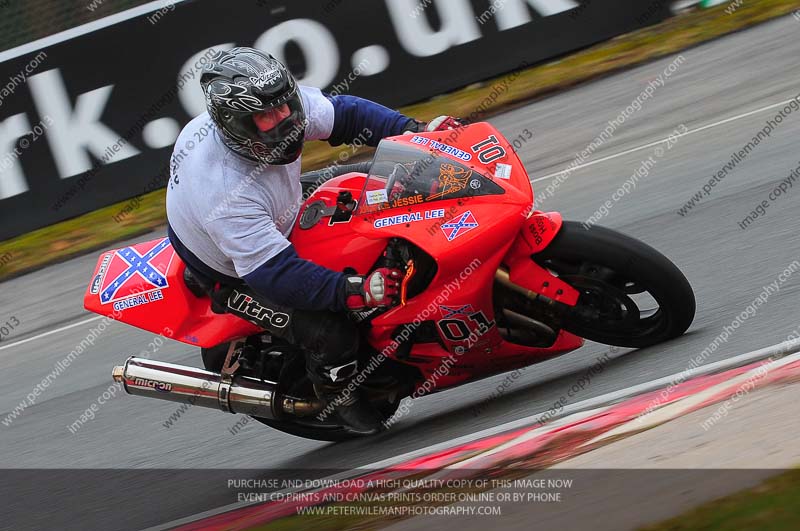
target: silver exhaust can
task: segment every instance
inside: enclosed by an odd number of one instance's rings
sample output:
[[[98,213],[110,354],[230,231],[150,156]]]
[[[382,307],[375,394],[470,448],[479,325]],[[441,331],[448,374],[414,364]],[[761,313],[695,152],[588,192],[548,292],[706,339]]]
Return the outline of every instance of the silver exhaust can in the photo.
[[[268,419],[276,419],[275,407],[283,407],[275,404],[276,398],[276,383],[243,376],[226,377],[220,374],[196,368],[141,358],[131,357],[121,366],[115,367],[112,372],[113,379],[123,384],[128,394],[182,403],[234,413],[240,413]]]

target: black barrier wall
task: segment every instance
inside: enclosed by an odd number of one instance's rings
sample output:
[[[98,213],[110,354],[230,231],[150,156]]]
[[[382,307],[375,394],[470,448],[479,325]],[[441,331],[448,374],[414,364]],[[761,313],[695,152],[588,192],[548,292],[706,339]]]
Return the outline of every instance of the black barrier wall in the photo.
[[[198,76],[212,51],[240,45],[260,47],[284,59],[303,84],[321,87],[335,94],[350,93],[395,106],[415,101],[572,51],[664,19],[670,13],[665,0],[329,0],[303,2],[205,0],[166,5],[158,10],[21,55],[13,51],[0,53],[0,112],[0,217],[0,241],[164,186],[168,177],[164,169],[181,126],[205,109]]]

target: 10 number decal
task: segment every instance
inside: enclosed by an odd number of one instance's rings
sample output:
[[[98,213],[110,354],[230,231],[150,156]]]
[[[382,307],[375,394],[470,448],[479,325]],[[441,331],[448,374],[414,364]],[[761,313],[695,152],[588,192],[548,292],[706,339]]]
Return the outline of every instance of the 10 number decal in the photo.
[[[472,152],[478,154],[478,158],[482,163],[487,164],[506,156],[507,152],[500,144],[495,135],[490,135],[488,138],[470,147]],[[521,148],[528,140],[532,139],[533,134],[527,127],[518,137],[513,140],[513,147],[515,151]]]

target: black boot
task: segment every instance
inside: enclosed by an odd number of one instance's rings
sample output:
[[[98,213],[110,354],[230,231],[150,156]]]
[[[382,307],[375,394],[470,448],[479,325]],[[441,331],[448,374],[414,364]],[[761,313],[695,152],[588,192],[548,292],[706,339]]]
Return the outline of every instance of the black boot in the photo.
[[[359,435],[372,435],[378,433],[383,427],[383,418],[380,414],[361,394],[353,378],[356,374],[354,363],[326,370],[329,376],[323,382],[314,382],[314,389],[318,397],[326,401],[334,410],[345,424],[345,429]],[[339,374],[345,371],[351,373],[344,377]],[[353,370],[349,370],[352,364]]]
[[[379,413],[366,399],[362,398],[357,390],[350,395],[342,394],[343,388],[332,390],[326,386],[319,388],[315,386],[319,396],[334,406],[334,410],[345,424],[345,429],[359,435],[375,435],[383,429],[383,418]]]

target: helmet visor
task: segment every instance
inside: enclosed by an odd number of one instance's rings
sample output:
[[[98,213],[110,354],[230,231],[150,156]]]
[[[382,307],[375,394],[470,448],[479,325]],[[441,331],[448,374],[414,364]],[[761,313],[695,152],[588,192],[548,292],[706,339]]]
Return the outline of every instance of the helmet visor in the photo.
[[[305,134],[306,122],[305,115],[299,93],[285,102],[260,112],[245,114],[237,117],[237,131],[240,135],[253,141],[253,149],[258,158],[269,163],[280,164],[286,164],[296,160],[302,147]]]

